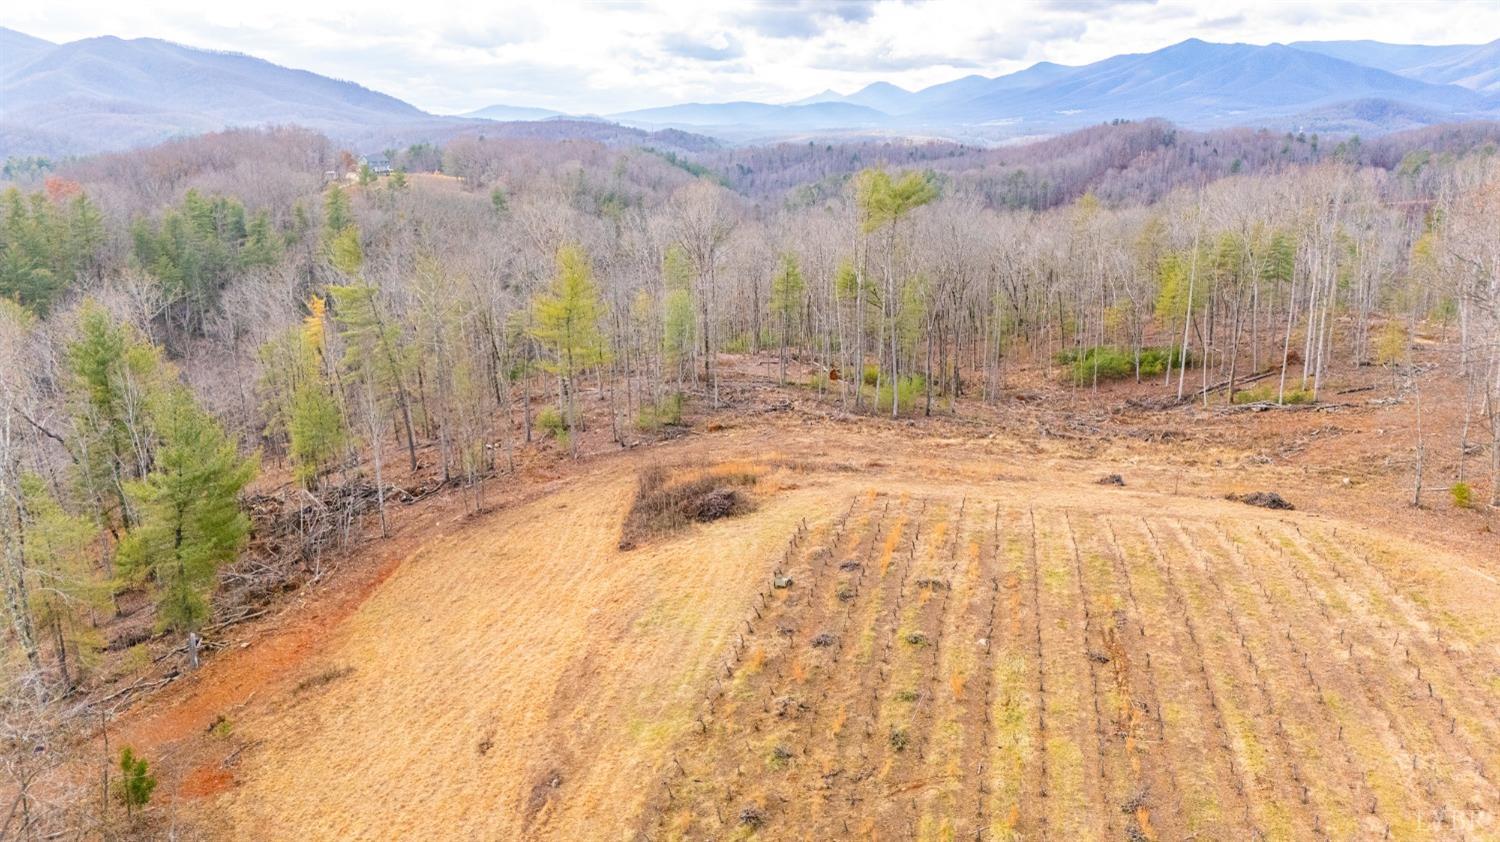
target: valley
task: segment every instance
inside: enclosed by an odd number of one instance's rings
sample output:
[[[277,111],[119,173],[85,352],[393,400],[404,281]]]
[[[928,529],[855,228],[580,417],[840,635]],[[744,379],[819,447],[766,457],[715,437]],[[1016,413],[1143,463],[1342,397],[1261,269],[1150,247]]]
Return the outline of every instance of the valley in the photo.
[[[1500,5],[1484,2],[1327,4],[861,1],[282,5],[204,11],[157,0],[94,8],[66,1],[0,10],[0,842],[342,842],[349,840],[1016,842],[1500,840],[1500,45]]]

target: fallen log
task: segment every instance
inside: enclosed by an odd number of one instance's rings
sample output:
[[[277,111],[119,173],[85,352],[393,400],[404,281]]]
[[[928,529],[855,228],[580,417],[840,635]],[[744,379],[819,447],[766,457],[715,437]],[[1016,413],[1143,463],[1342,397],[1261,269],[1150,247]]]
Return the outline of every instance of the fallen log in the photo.
[[[1244,377],[1237,377],[1232,380],[1226,379],[1202,389],[1195,394],[1194,399],[1198,399],[1219,390],[1227,387],[1232,383],[1237,387],[1244,384],[1258,382],[1279,373],[1280,369],[1271,369],[1256,374]]]
[[[1230,386],[1230,380],[1226,379],[1179,398],[1174,395],[1170,395],[1156,398],[1128,399],[1125,404],[1137,408],[1155,410],[1164,409],[1203,399],[1207,395]],[[1237,377],[1233,379],[1234,386],[1258,382],[1279,373],[1280,369],[1276,368],[1244,377]]]

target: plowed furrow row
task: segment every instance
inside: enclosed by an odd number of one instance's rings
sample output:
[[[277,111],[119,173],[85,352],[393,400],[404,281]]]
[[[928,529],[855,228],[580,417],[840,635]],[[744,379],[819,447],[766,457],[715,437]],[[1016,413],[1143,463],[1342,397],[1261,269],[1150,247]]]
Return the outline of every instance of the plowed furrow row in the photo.
[[[1346,740],[1359,760],[1371,798],[1367,811],[1381,821],[1384,834],[1395,834],[1403,838],[1426,838],[1429,834],[1421,830],[1433,814],[1430,787],[1424,787],[1414,774],[1416,766],[1398,713],[1379,685],[1374,685],[1364,658],[1356,650],[1348,624],[1340,621],[1325,589],[1313,578],[1317,573],[1285,552],[1290,539],[1284,534],[1269,536],[1259,527],[1256,532],[1263,550],[1259,555],[1272,561],[1268,568],[1290,579],[1286,584],[1312,606],[1312,614],[1288,626],[1287,633],[1298,639],[1308,663],[1304,664],[1321,702],[1334,713],[1337,739]]]
[[[1149,657],[1148,642],[1142,612],[1129,576],[1126,562],[1110,523],[1104,519],[1100,538],[1106,558],[1105,569],[1096,572],[1100,590],[1113,598],[1112,624],[1106,629],[1106,643],[1115,690],[1114,728],[1123,745],[1132,776],[1131,794],[1121,808],[1130,807],[1135,830],[1145,839],[1174,838],[1181,834],[1180,793],[1175,779],[1172,747],[1168,745],[1160,716],[1161,702]]]
[[[1202,700],[1202,707],[1194,715],[1182,709],[1166,723],[1168,727],[1186,734],[1194,730],[1193,718],[1209,723],[1206,732],[1192,733],[1191,740],[1214,765],[1223,769],[1222,785],[1216,788],[1198,787],[1197,803],[1190,805],[1190,831],[1199,831],[1194,825],[1201,823],[1204,829],[1218,827],[1212,832],[1230,837],[1263,833],[1253,816],[1243,759],[1237,756],[1225,719],[1223,692],[1207,669],[1202,634],[1189,610],[1173,564],[1164,553],[1155,531],[1144,518],[1137,523],[1146,540],[1147,556],[1161,580],[1165,612],[1173,616],[1182,633],[1177,643],[1175,672],[1179,679],[1192,685],[1192,695]]]
[[[1201,624],[1216,631],[1209,635],[1215,673],[1235,688],[1228,708],[1233,712],[1232,735],[1246,760],[1252,783],[1254,810],[1258,823],[1272,839],[1327,838],[1319,806],[1309,790],[1298,752],[1292,750],[1277,701],[1262,665],[1249,645],[1249,635],[1240,613],[1234,610],[1222,575],[1228,565],[1202,551],[1179,520],[1166,525],[1170,536],[1184,550],[1189,561],[1180,568],[1190,605],[1198,614]]]

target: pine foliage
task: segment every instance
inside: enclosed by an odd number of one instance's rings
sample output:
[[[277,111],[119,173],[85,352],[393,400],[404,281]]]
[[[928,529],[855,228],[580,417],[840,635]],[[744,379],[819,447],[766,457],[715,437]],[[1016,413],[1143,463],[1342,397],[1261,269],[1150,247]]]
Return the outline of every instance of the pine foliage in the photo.
[[[198,406],[185,386],[173,383],[156,396],[152,412],[162,440],[155,469],[144,478],[126,487],[142,521],[121,543],[116,561],[126,576],[149,576],[157,587],[160,625],[177,630],[198,629],[209,614],[208,598],[220,566],[235,557],[249,535],[250,523],[238,504],[239,495],[257,471],[255,458],[242,458],[217,422]]]

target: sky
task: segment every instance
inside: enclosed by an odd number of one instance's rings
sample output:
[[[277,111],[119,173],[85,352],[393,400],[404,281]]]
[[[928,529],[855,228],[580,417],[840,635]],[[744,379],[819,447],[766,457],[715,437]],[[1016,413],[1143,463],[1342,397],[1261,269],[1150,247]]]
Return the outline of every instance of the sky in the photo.
[[[485,3],[271,0],[206,4],[201,0],[57,1],[41,3],[7,3],[0,24],[56,42],[101,35],[162,38],[197,47],[243,52],[281,64],[358,82],[436,113],[459,113],[493,104],[545,107],[575,113],[603,114],[690,101],[793,101],[830,88],[846,94],[877,80],[915,89],[971,74],[1000,75],[1043,61],[1080,65],[1122,53],[1147,52],[1188,38],[1260,44],[1301,40],[1369,39],[1401,43],[1480,43],[1500,37],[1500,0],[1385,2],[1276,2],[1272,0],[1037,0],[1033,3],[987,0],[770,0],[731,2],[583,2],[572,0]]]

